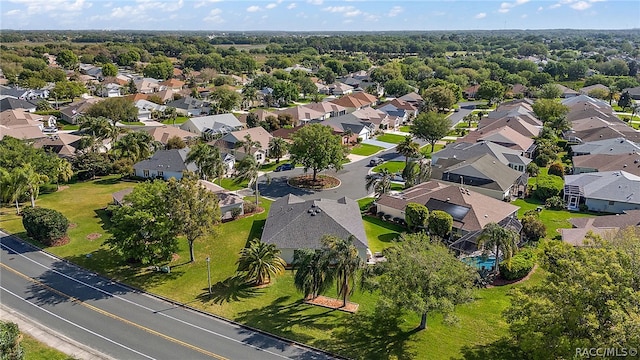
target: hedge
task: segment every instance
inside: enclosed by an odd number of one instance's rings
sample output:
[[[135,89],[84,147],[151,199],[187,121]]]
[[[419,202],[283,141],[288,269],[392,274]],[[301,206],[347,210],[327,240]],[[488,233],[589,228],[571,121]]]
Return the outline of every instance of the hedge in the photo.
[[[510,259],[510,262],[502,261],[499,265],[500,275],[507,280],[516,280],[525,277],[534,267],[536,260],[536,255],[532,249],[527,248],[520,251]]]
[[[37,207],[33,208],[28,208],[28,207],[23,210],[23,215],[22,222],[28,236],[35,240],[40,242],[48,246],[58,244],[60,240],[66,237],[66,233],[69,225],[68,219],[63,214],[56,210]]]

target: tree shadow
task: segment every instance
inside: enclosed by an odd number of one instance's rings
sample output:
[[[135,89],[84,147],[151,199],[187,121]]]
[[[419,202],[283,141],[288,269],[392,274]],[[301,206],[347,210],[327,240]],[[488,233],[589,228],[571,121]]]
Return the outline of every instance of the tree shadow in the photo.
[[[342,326],[334,332],[332,339],[323,341],[316,346],[332,352],[338,353],[354,359],[411,359],[417,356],[415,349],[409,344],[409,340],[420,331],[416,328],[405,332],[400,326],[405,322],[400,311],[393,309],[382,309],[378,306],[375,311],[358,313]]]
[[[514,342],[510,339],[504,337],[489,344],[470,346],[465,346],[461,349],[462,357],[460,360],[483,360],[487,359],[498,360],[525,359],[529,357],[518,348]]]
[[[224,303],[228,303],[254,297],[262,293],[259,288],[254,287],[239,275],[235,275],[224,280],[212,285],[211,290],[211,294],[208,294],[208,289],[203,289],[205,292],[197,296],[197,299],[204,303],[205,302],[212,301],[216,304],[220,305]]]
[[[114,178],[109,178],[97,180],[94,181],[95,184],[102,185],[111,185],[119,183],[121,180],[120,178],[112,177]]]
[[[395,239],[400,235],[396,233],[389,233],[387,234],[382,234],[378,236],[378,240],[379,240],[382,242],[390,243],[395,241]]]
[[[245,247],[247,247],[249,243],[252,239],[256,238],[260,239],[261,238],[265,223],[266,223],[266,219],[262,219],[260,220],[254,220],[251,227],[247,240],[245,244]]]
[[[244,311],[238,314],[237,321],[246,325],[266,331],[283,337],[301,342],[307,343],[315,339],[314,337],[298,330],[294,330],[294,327],[309,328],[324,331],[329,331],[335,328],[335,324],[330,322],[319,320],[326,320],[327,314],[334,312],[336,310],[328,310],[320,312],[316,311],[309,311],[310,305],[305,304],[302,299],[292,303],[290,301],[290,296],[281,296],[269,304],[261,308]],[[272,340],[247,331],[248,337],[244,341],[256,346],[274,346],[280,350],[284,350],[288,344],[284,343],[274,344]]]
[[[297,188],[289,186],[287,182],[289,177],[285,175],[280,176],[270,177],[270,182],[267,184],[264,177],[261,177],[258,186],[260,194],[267,197],[273,198],[277,198],[285,196],[288,194],[292,194],[298,196],[302,196],[316,193],[315,191],[306,189]]]
[[[103,230],[107,231],[112,227],[111,220],[111,215],[106,209],[103,208],[99,209],[94,209],[95,217],[100,219],[99,223],[98,223]]]

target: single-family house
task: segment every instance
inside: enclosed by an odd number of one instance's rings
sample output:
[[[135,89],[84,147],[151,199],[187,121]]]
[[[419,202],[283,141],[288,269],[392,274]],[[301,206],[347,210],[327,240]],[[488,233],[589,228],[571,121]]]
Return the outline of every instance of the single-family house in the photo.
[[[608,139],[586,142],[571,146],[573,156],[589,155],[596,154],[605,154],[616,155],[634,153],[640,153],[640,145],[624,138],[614,138],[612,139]]]
[[[160,90],[160,85],[158,80],[153,78],[146,78],[141,77],[134,79],[134,83],[139,93],[146,94],[150,94],[156,92]]]
[[[399,128],[403,121],[401,117],[393,116],[388,114],[383,111],[370,107],[366,107],[354,111],[350,113],[357,117],[362,121],[371,124],[371,127],[375,129],[387,130],[395,130]]]
[[[198,116],[210,113],[210,103],[189,96],[181,98],[172,101],[165,104],[169,107],[173,107],[176,108],[177,113],[186,116]]]
[[[319,89],[319,93],[329,95],[334,95],[338,96],[347,95],[353,93],[355,87],[339,82],[327,85]]]
[[[326,101],[324,102],[313,102],[308,104],[302,105],[305,107],[318,112],[324,114],[323,119],[327,119],[330,117],[335,117],[347,114],[347,109],[344,107],[337,104],[330,102]]]
[[[287,114],[291,115],[294,121],[294,126],[298,124],[305,124],[315,120],[323,120],[325,116],[325,113],[310,108],[305,106],[300,105],[298,106],[292,107],[277,111],[277,114]]]
[[[181,129],[198,135],[210,138],[226,134],[230,132],[238,130],[243,127],[242,123],[231,113],[225,113],[227,114],[222,114],[199,117],[192,117],[180,126]]]
[[[510,127],[504,126],[504,127],[485,132],[481,129],[469,132],[466,136],[457,139],[456,142],[467,142],[490,141],[508,148],[520,151],[527,157],[532,158],[536,147],[534,140],[526,136],[519,133]]]
[[[220,186],[212,182],[204,180],[198,180],[199,184],[216,195],[219,201],[219,204],[222,220],[229,220],[233,218],[234,209],[237,209],[239,215],[244,215],[244,199],[239,195],[227,190]]]
[[[344,96],[337,99],[331,100],[332,103],[337,104],[346,108],[347,112],[351,112],[368,107],[371,107],[377,104],[377,99],[375,96],[368,94],[364,92],[357,92],[352,94]]]
[[[365,122],[360,119],[351,113],[344,115],[330,118],[321,122],[321,124],[331,127],[335,134],[339,134],[343,136],[343,144],[347,144],[356,142],[358,138],[366,140],[372,137],[375,130],[373,128],[371,123]],[[346,136],[350,133],[350,136]]]
[[[404,95],[398,98],[399,100],[407,102],[414,106],[417,109],[419,109],[423,101],[423,99],[418,93],[414,92],[410,92],[410,93]]]
[[[640,86],[637,87],[627,88],[626,88],[622,90],[622,93],[628,92],[630,97],[635,100],[640,100]]]
[[[292,70],[301,71],[306,73],[310,73],[314,71],[313,70],[309,68],[303,66],[299,64],[295,64],[294,66],[288,67],[284,69],[284,71],[289,72],[294,71]]]
[[[63,133],[62,132],[36,140],[32,145],[36,148],[42,148],[49,152],[57,154],[59,157],[68,158],[74,157],[76,155],[76,151],[78,147],[81,136],[68,133]]]
[[[586,173],[575,175],[568,175],[565,177],[564,194],[564,200],[569,210],[577,210],[581,204],[585,204],[590,211],[606,212],[613,213],[621,213],[626,210],[640,209],[640,177],[624,171],[607,171],[605,172],[598,172]]]
[[[185,84],[185,82],[174,78],[172,78],[161,82],[159,82],[159,86],[158,91],[169,90],[174,93],[181,91]]]
[[[122,86],[117,83],[111,82],[109,83],[103,84],[102,86],[98,88],[99,90],[98,92],[100,97],[121,97],[122,95],[121,90],[122,92]]]
[[[393,116],[400,118],[403,123],[413,118],[418,115],[418,110],[415,106],[408,102],[396,98],[386,102],[378,106],[377,109],[388,114],[388,115]]]
[[[580,95],[580,93],[563,85],[559,84],[556,84],[556,88],[557,86],[561,93],[561,97],[566,99],[567,98],[576,97]]]
[[[577,144],[608,139],[623,138],[640,144],[640,133],[626,124],[620,121],[610,122],[598,117],[591,117],[578,120],[572,122],[572,129],[562,132],[563,139],[572,144]]]
[[[514,107],[506,107],[501,105],[497,110],[489,112],[487,116],[481,120],[488,121],[495,120],[505,118],[516,118],[524,121],[533,126],[540,127],[543,125],[542,123],[528,107],[524,105],[518,105]]]
[[[182,149],[160,150],[156,151],[151,158],[139,162],[133,165],[134,172],[135,176],[152,179],[157,178],[162,178],[167,180],[173,177],[178,180],[182,178],[184,172],[188,171],[193,172],[197,172],[198,168],[194,163],[186,161],[190,149],[187,147]]]
[[[147,100],[137,100],[134,104],[138,109],[138,119],[141,121],[147,121],[153,119],[152,115],[154,112],[158,112],[162,113],[166,110],[167,106],[161,105],[151,102]]]
[[[640,226],[640,210],[627,210],[622,213],[614,215],[606,215],[594,217],[570,218],[568,221],[574,226],[569,229],[559,229],[561,233],[563,241],[576,246],[584,246],[587,234],[591,232],[604,238],[608,238],[617,235],[620,229],[631,227],[636,227]]]
[[[10,110],[20,110],[30,112],[35,112],[36,110],[37,104],[31,101],[27,100],[23,100],[8,96],[6,96],[0,99],[0,107],[1,111]]]
[[[593,84],[595,85],[586,86],[580,89],[579,90],[580,94],[586,95],[590,95],[592,91],[603,91],[607,93],[609,92],[609,88],[607,86],[600,84]]]
[[[616,155],[608,154],[600,154],[576,156],[572,157],[573,169],[572,174],[576,175],[578,174],[594,172],[617,171],[624,171],[640,177],[640,153],[629,153]]]
[[[531,159],[524,156],[521,151],[508,148],[492,142],[484,141],[472,143],[463,142],[450,144],[441,150],[432,154],[431,158],[433,164],[437,164],[442,159],[450,159],[467,160],[487,154],[491,155],[501,163],[519,172],[524,172]]]
[[[542,130],[542,126],[537,126],[530,123],[523,117],[519,116],[506,116],[498,119],[482,118],[478,123],[478,129],[487,132],[505,127],[508,127],[514,130],[520,134],[530,138],[538,136]]]
[[[96,98],[83,99],[72,103],[65,107],[60,109],[61,119],[66,122],[72,124],[77,124],[80,117],[93,105],[103,100],[102,98]]]
[[[356,248],[361,259],[365,262],[370,258],[367,239],[358,205],[355,201],[345,197],[335,200],[323,199],[305,200],[290,193],[272,203],[262,234],[261,241],[268,244],[274,244],[281,252],[281,256],[288,265],[293,262],[295,249],[318,249],[322,247],[320,240],[324,235],[330,235],[345,239],[354,236],[353,244]]]
[[[39,115],[20,110],[5,110],[0,113],[0,139],[6,136],[10,136],[18,139],[27,140],[33,140],[46,137],[46,134],[42,133],[44,128],[53,121],[53,126],[55,126],[55,117]]]
[[[190,132],[183,130],[178,127],[165,125],[161,126],[145,126],[142,130],[150,134],[154,139],[154,140],[166,145],[169,139],[176,137],[181,139],[186,142],[189,142],[191,139],[199,137],[198,136]]]
[[[470,86],[463,90],[463,96],[467,99],[475,99],[477,96],[478,90],[480,89],[480,85],[478,84]]]
[[[22,100],[27,100],[35,103],[42,99],[47,99],[50,93],[49,89],[45,88],[39,89],[32,89],[24,88],[17,86],[8,86],[0,85],[0,95],[2,98],[7,97],[11,97],[16,98]]]
[[[210,144],[217,147],[221,153],[229,153],[235,156],[236,159],[241,160],[247,155],[244,148],[239,145],[247,140],[247,137],[250,137],[251,141],[256,142],[261,146],[257,147],[253,147],[249,150],[258,163],[264,163],[268,155],[269,142],[274,137],[260,126],[257,127],[233,131],[226,134],[219,139],[215,140]]]
[[[470,253],[477,250],[477,238],[485,226],[490,223],[497,223],[506,227],[512,227],[519,232],[521,226],[517,220],[517,214],[519,207],[470,190],[465,187],[432,180],[405,190],[397,194],[385,194],[375,201],[377,212],[390,215],[405,220],[405,208],[408,203],[418,203],[426,206],[430,211],[437,210],[445,211],[453,217],[453,224],[452,237],[457,240],[451,244],[453,248],[459,251]]]

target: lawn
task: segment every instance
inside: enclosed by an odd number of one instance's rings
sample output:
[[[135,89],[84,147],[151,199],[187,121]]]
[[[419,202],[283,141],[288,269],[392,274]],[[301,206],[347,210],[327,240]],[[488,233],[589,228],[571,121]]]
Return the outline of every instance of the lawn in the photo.
[[[145,126],[145,124],[141,122],[137,121],[131,122],[121,121],[119,122],[123,125],[130,126]]]
[[[67,355],[63,353],[40,342],[34,338],[27,334],[23,333],[23,338],[21,342],[24,352],[24,360],[40,360],[44,359],[51,360],[73,360],[74,358]]]
[[[545,225],[547,230],[547,238],[560,240],[560,234],[558,231],[559,228],[571,228],[572,226],[568,221],[569,218],[584,217],[591,217],[595,215],[593,214],[577,212],[571,212],[567,210],[559,210],[543,209],[540,213],[540,218]],[[526,211],[535,209],[539,206],[544,206],[544,202],[533,198],[529,198],[525,199],[518,199],[511,204],[521,207],[518,214],[521,218]]]
[[[431,146],[432,145],[428,144],[422,147],[421,146],[420,153],[423,155],[428,158],[431,158],[432,151],[431,150]],[[436,143],[434,147],[434,152],[437,152],[445,147],[445,145]]]
[[[185,116],[178,116],[177,118],[176,116],[175,123],[177,125],[182,124],[189,120],[189,117]],[[175,124],[174,123],[173,119],[167,119],[162,121],[163,124],[171,125]]]
[[[411,126],[407,125],[403,125],[405,126],[400,126],[399,131],[407,133],[410,133],[411,131]]]
[[[384,148],[378,146],[367,144],[358,144],[351,149],[350,153],[356,155],[366,156],[370,156],[384,149]]]
[[[376,140],[388,143],[398,144],[405,140],[406,135],[386,134],[382,134],[377,137]]]
[[[233,178],[223,178],[221,182],[220,183],[218,180],[214,180],[216,184],[221,184],[222,187],[228,190],[234,191],[244,189],[248,187],[248,180],[243,181],[239,183],[236,183]],[[267,170],[262,170],[265,171]]]
[[[82,266],[150,292],[171,298],[177,301],[290,339],[299,341],[353,358],[364,359],[389,358],[410,359],[448,359],[460,357],[463,346],[479,346],[493,342],[506,334],[507,326],[500,315],[511,301],[505,294],[516,285],[475,290],[475,301],[458,307],[456,313],[460,321],[454,325],[444,325],[440,315],[430,313],[428,330],[414,331],[420,317],[413,313],[406,313],[397,318],[392,317],[378,318],[373,311],[378,295],[357,290],[350,300],[361,305],[358,314],[353,315],[304,304],[300,293],[295,290],[291,270],[275,278],[269,286],[261,288],[251,288],[237,281],[236,274],[238,254],[250,239],[260,236],[270,204],[266,199],[260,200],[265,212],[222,224],[218,228],[215,234],[195,242],[196,263],[188,263],[188,246],[182,238],[177,255],[171,262],[172,270],[170,274],[154,272],[146,268],[130,265],[103,243],[109,236],[109,218],[104,210],[114,192],[133,185],[119,181],[117,177],[107,177],[94,181],[72,184],[62,191],[39,196],[37,206],[59,209],[78,227],[69,230],[71,241],[66,245],[45,250]],[[391,245],[391,240],[402,228],[365,216],[364,224],[372,251],[378,251]],[[26,237],[20,220],[12,207],[2,208],[1,227],[20,236]],[[207,268],[204,259],[211,256],[213,295],[207,294]],[[90,242],[86,236],[91,233],[101,233],[101,237]],[[543,276],[537,272],[527,283],[537,282]],[[327,295],[336,296],[333,286]],[[361,200],[361,207],[368,200]]]
[[[394,173],[402,172],[405,166],[405,162],[403,161],[389,161],[377,166],[376,166],[371,170],[375,172],[380,172],[381,170],[386,168],[389,172],[393,174]]]

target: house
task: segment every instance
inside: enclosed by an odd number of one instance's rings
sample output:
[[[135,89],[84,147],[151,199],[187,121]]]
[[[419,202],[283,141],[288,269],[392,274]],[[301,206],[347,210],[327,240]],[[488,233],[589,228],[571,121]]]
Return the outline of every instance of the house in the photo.
[[[606,212],[613,213],[621,213],[626,210],[640,209],[640,177],[624,171],[607,171],[605,172],[598,172],[586,173],[575,175],[568,175],[565,177],[564,194],[564,200],[569,210],[577,210],[581,204],[585,204],[590,211]]]
[[[78,65],[78,68],[81,74],[88,75],[96,79],[100,80],[103,78],[102,69],[101,67],[96,66],[92,64],[85,64],[83,63]]]
[[[513,129],[507,126],[486,132],[481,129],[469,132],[466,136],[457,139],[455,143],[462,142],[466,142],[466,143],[482,141],[490,141],[508,148],[520,151],[527,157],[532,158],[536,147],[534,140],[526,136],[519,133]]]
[[[615,138],[613,139],[607,139],[589,142],[571,146],[573,156],[589,155],[594,154],[605,154],[616,155],[632,153],[640,153],[640,145],[624,138]]]
[[[284,71],[289,72],[294,71],[292,70],[301,71],[306,73],[310,73],[314,70],[311,69],[298,64],[293,65],[295,66],[285,68]]]
[[[210,144],[215,146],[222,152],[230,153],[240,160],[246,156],[245,150],[240,146],[241,142],[246,141],[246,136],[250,137],[252,141],[259,143],[260,147],[253,147],[250,151],[253,155],[258,163],[264,163],[268,155],[269,142],[274,137],[263,128],[259,126],[252,128],[233,131],[224,135],[221,139],[215,140]]]
[[[621,93],[628,92],[631,98],[635,100],[640,100],[640,86],[636,87],[630,88],[625,88]]]
[[[155,103],[151,102],[147,100],[137,100],[134,104],[138,109],[138,120],[143,121],[153,120],[152,114],[155,112],[161,112],[161,113],[165,111],[167,107],[163,105],[159,105]]]
[[[347,109],[344,107],[334,103],[328,102],[313,102],[302,106],[315,111],[324,114],[323,119],[326,119],[330,117],[335,117],[347,114]]]
[[[347,112],[353,112],[353,111],[373,106],[377,104],[377,99],[375,96],[368,94],[364,92],[359,92],[344,96],[337,99],[331,100],[332,103],[345,107],[347,110]]]
[[[640,144],[640,133],[626,124],[620,121],[610,122],[598,117],[591,117],[578,120],[572,122],[572,129],[563,132],[561,136],[571,144],[577,144],[608,139],[623,138]]]
[[[436,179],[445,182],[468,187],[471,190],[499,200],[509,200],[513,197],[519,196],[523,196],[526,190],[528,176],[525,172],[515,170],[502,163],[496,158],[489,154],[486,154],[465,160],[452,158],[446,159],[441,159],[432,165],[432,179]]]
[[[281,257],[289,264],[293,263],[295,249],[317,249],[322,247],[320,240],[324,235],[332,235],[344,239],[354,236],[353,244],[356,248],[361,259],[366,262],[369,258],[368,243],[358,204],[354,201],[345,197],[335,200],[323,199],[305,200],[290,193],[272,203],[262,234],[261,241],[268,244],[274,244],[281,252]]]
[[[604,238],[617,234],[619,230],[629,227],[635,227],[640,226],[640,210],[626,210],[621,214],[593,217],[571,218],[568,221],[574,226],[570,229],[559,229],[562,236],[562,240],[575,246],[583,246],[585,238],[589,231]]]
[[[437,164],[442,159],[450,159],[467,160],[478,157],[485,154],[489,154],[495,158],[501,163],[508,166],[513,169],[520,172],[524,172],[531,159],[524,156],[521,151],[508,148],[492,142],[484,141],[472,143],[462,142],[449,144],[443,149],[432,154],[431,158],[433,164]]]
[[[188,116],[198,116],[210,113],[210,103],[195,98],[188,96],[170,102],[166,104],[168,107],[172,107],[176,108],[177,113],[181,115]]]
[[[133,192],[133,188],[131,186],[130,188],[126,188],[116,192],[112,194],[113,205],[114,204],[120,206],[124,206],[126,202],[124,201],[124,197],[132,193]]]
[[[477,251],[477,238],[485,226],[490,223],[497,223],[503,226],[513,227],[518,231],[522,228],[517,219],[518,207],[459,186],[432,180],[407,189],[399,194],[383,194],[376,202],[377,212],[386,214],[405,220],[405,208],[408,203],[418,203],[424,205],[430,210],[440,210],[449,213],[453,218],[453,224],[452,237],[457,240],[451,244],[456,250],[468,253]]]
[[[518,105],[513,107],[509,106],[509,107],[501,105],[497,110],[489,112],[487,116],[481,119],[486,121],[495,120],[505,118],[516,118],[524,121],[533,126],[540,127],[544,124],[537,118],[532,110],[528,106],[524,105]]]
[[[597,90],[604,91],[608,94],[610,89],[606,86],[601,84],[595,84],[593,85],[587,86],[580,89],[579,88],[579,93],[585,95],[589,95],[592,91]]]
[[[60,157],[69,158],[74,157],[81,138],[81,136],[68,133],[62,133],[62,132],[47,137],[36,140],[33,145],[36,148],[42,148],[49,152],[56,154]]]
[[[572,174],[576,175],[578,174],[594,172],[617,171],[624,171],[640,177],[640,153],[629,153],[616,155],[608,154],[600,154],[576,156],[572,157],[573,166],[573,170]]]
[[[402,118],[396,116],[392,116],[388,114],[383,111],[370,107],[366,107],[353,111],[351,114],[357,117],[362,121],[371,124],[371,128],[384,130],[388,129],[393,130],[397,130],[402,123]]]
[[[103,100],[102,98],[91,98],[87,99],[84,99],[70,104],[66,107],[60,110],[62,120],[70,124],[77,124],[80,117],[93,105]]]
[[[146,94],[150,94],[156,92],[160,90],[160,85],[158,80],[153,78],[146,78],[141,77],[134,79],[134,83],[139,93]]]
[[[277,111],[277,114],[287,114],[291,115],[294,121],[294,126],[300,123],[305,124],[311,121],[316,120],[321,120],[325,118],[325,113],[317,111],[305,106],[297,106]]]
[[[204,180],[198,180],[199,184],[216,195],[219,201],[219,204],[222,220],[229,220],[233,218],[233,213],[234,209],[237,209],[239,216],[244,214],[244,199],[239,195],[229,191],[214,183]]]
[[[186,142],[188,142],[195,137],[198,136],[177,127],[164,125],[155,127],[153,126],[145,126],[142,130],[150,134],[154,139],[154,140],[166,145],[169,139],[176,137],[181,139]]]
[[[579,94],[579,95],[561,100],[561,103],[566,106],[570,108],[570,113],[581,110],[585,110],[585,108],[594,108],[604,113],[612,114],[613,110],[612,107],[606,102],[602,100],[593,98],[587,95]]]
[[[0,139],[9,136],[19,139],[26,140],[33,140],[47,137],[43,132],[44,127],[53,119],[53,123],[55,127],[55,118],[48,116],[39,115],[19,110],[5,110],[0,113]]]
[[[139,162],[133,165],[134,173],[136,177],[148,178],[152,179],[157,178],[161,178],[167,180],[173,177],[178,180],[182,178],[184,172],[189,171],[194,172],[198,171],[198,167],[193,163],[187,163],[186,159],[190,150],[187,146],[186,148],[181,149],[159,150],[150,158]]]
[[[542,130],[542,126],[531,125],[529,122],[522,117],[518,116],[513,117],[511,116],[506,116],[498,119],[482,118],[478,123],[478,129],[487,132],[505,127],[508,127],[514,130],[520,134],[530,138],[538,136]]]
[[[463,96],[467,99],[475,99],[477,96],[478,90],[480,89],[480,85],[478,84],[470,86],[463,90]]]
[[[0,85],[0,95],[2,98],[7,97],[11,97],[16,98],[22,100],[27,100],[33,102],[37,102],[42,99],[46,99],[49,97],[50,93],[49,89],[28,89],[15,86],[8,86]]]
[[[412,105],[417,109],[419,109],[423,101],[423,99],[420,95],[415,92],[411,92],[409,93],[404,95],[398,98],[399,100],[410,103]]]
[[[377,109],[386,113],[391,116],[397,117],[401,119],[403,123],[415,117],[418,113],[418,109],[412,104],[406,101],[397,98],[386,102],[378,106]]]
[[[343,144],[354,143],[359,138],[366,140],[372,137],[374,130],[371,124],[363,121],[351,113],[344,115],[330,118],[321,122],[321,124],[331,127],[335,134],[352,134],[349,136],[343,136]]]
[[[110,82],[112,83],[107,83],[100,87],[98,92],[99,96],[104,97],[118,97],[122,96],[121,89],[122,91],[122,86],[116,83]]]
[[[318,90],[320,94],[333,95],[338,95],[336,96],[347,95],[353,93],[355,87],[339,82],[338,82],[324,86]]]
[[[186,83],[182,81],[177,79],[172,78],[158,83],[159,87],[158,90],[159,91],[169,90],[174,93],[181,91],[185,84]]]
[[[523,97],[530,93],[527,87],[521,84],[515,84],[511,86],[512,87],[508,90],[508,94],[512,97]]]
[[[29,112],[35,112],[37,105],[33,102],[27,100],[23,100],[16,98],[7,96],[0,99],[0,107],[1,111],[10,110],[21,110]]]
[[[223,135],[233,131],[239,130],[243,127],[242,123],[231,113],[222,114],[191,118],[180,126],[181,129],[201,136],[212,137]]]
[[[567,98],[576,97],[580,95],[580,93],[563,85],[560,84],[556,84],[556,86],[561,92],[561,97],[567,99]]]

